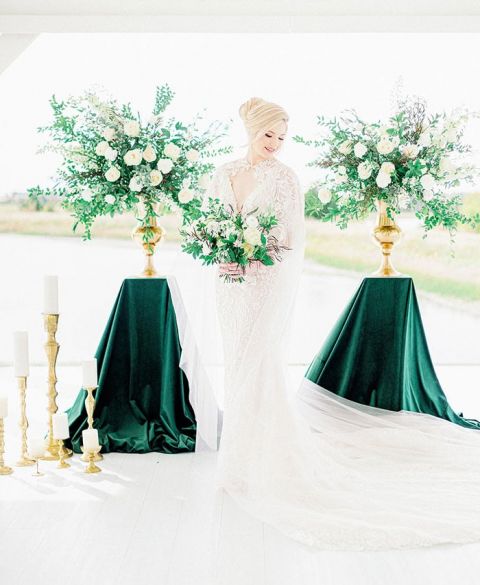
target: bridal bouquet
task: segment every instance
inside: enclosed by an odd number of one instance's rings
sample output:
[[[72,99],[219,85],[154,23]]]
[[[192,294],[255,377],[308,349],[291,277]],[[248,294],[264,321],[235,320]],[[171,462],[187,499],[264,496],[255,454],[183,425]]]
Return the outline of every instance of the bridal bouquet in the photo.
[[[281,261],[283,251],[289,249],[279,244],[278,240],[272,229],[279,224],[274,214],[258,214],[256,209],[245,216],[235,211],[231,206],[225,206],[216,198],[209,198],[191,214],[194,218],[190,223],[186,223],[181,231],[183,237],[182,250],[207,265],[229,263],[237,264],[242,274],[238,275],[226,274],[219,274],[226,282],[243,282],[246,268],[255,262],[268,266],[273,265],[275,261]]]
[[[295,137],[295,141],[318,148],[319,156],[308,165],[325,169],[324,176],[313,186],[317,196],[307,197],[307,213],[326,221],[334,221],[343,229],[351,219],[361,218],[374,209],[378,200],[387,202],[387,213],[391,217],[403,210],[412,210],[422,222],[426,232],[439,225],[449,230],[452,236],[458,224],[476,224],[480,219],[478,215],[468,217],[461,210],[461,197],[457,190],[462,182],[472,182],[478,171],[467,161],[471,149],[463,140],[465,127],[471,116],[468,112],[458,111],[449,116],[444,113],[428,116],[424,102],[418,98],[408,98],[398,103],[398,111],[385,122],[366,123],[353,111],[346,112],[340,118],[328,119],[318,116],[318,124],[322,127],[323,136],[316,140],[307,140],[300,136]]]
[[[28,191],[32,198],[48,195],[59,196],[64,207],[71,211],[75,219],[74,231],[80,223],[84,228],[84,239],[90,239],[92,223],[99,216],[142,210],[142,217],[136,217],[145,226],[149,226],[157,214],[157,209],[179,209],[187,215],[197,188],[202,189],[213,166],[208,159],[229,149],[213,147],[225,133],[225,127],[218,123],[211,124],[204,130],[199,129],[200,115],[189,126],[173,118],[165,118],[163,114],[175,95],[168,85],[157,88],[152,116],[144,122],[129,104],[120,104],[112,99],[102,99],[92,92],[60,102],[53,96],[50,102],[53,112],[53,123],[38,130],[49,136],[50,141],[41,151],[52,151],[60,155],[61,160],[54,186],[50,188],[36,187]]]

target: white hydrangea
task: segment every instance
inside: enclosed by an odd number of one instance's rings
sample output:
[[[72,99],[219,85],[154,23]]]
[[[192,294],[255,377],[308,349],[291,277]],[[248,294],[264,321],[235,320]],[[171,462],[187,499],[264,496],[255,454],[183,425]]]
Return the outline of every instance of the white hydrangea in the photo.
[[[109,182],[113,182],[117,181],[120,177],[120,171],[117,167],[113,166],[112,166],[105,172],[105,177]]]

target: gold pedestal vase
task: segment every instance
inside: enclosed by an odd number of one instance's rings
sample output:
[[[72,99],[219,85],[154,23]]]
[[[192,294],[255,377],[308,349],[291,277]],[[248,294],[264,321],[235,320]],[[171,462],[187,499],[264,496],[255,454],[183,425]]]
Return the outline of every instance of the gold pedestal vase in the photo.
[[[147,225],[143,224],[138,225],[132,232],[132,239],[142,246],[146,259],[145,267],[142,273],[142,277],[157,277],[157,272],[154,266],[153,259],[155,251],[155,246],[161,242],[165,235],[165,230],[157,224],[157,220],[155,217],[149,219]]]
[[[393,266],[391,262],[391,253],[394,245],[400,240],[402,235],[401,230],[394,220],[387,216],[387,201],[377,200],[377,222],[371,234],[374,241],[381,249],[382,253],[382,260],[379,269],[372,274],[372,276],[387,277],[394,277],[401,275]]]

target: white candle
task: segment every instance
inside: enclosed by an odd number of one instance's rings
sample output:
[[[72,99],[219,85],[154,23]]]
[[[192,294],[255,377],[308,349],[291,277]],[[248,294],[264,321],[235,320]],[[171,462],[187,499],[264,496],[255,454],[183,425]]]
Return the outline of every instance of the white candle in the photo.
[[[15,377],[23,377],[29,375],[29,363],[28,340],[28,333],[24,331],[18,331],[13,333],[14,343],[14,373]]]
[[[69,434],[68,415],[65,413],[57,413],[52,416],[53,430],[53,438],[59,440],[59,439],[63,440],[69,438]]]
[[[34,439],[29,442],[29,452],[28,450],[29,455],[32,459],[36,459],[44,456],[45,452],[45,443],[44,439]]]
[[[58,305],[58,276],[46,275],[48,276],[44,276],[44,303],[43,314],[59,314]]]
[[[8,415],[8,399],[6,395],[2,394],[1,396],[0,394],[0,418],[6,418]]]
[[[99,448],[98,432],[97,429],[87,429],[82,432],[82,440],[85,453],[86,452],[97,451]]]
[[[83,380],[83,388],[97,388],[97,361],[94,357],[94,359],[84,361],[82,364]]]

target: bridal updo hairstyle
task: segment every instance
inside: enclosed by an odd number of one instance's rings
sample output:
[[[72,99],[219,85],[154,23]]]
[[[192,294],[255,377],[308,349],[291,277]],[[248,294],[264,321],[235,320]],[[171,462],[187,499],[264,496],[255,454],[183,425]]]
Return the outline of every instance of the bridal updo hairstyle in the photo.
[[[243,121],[250,140],[254,140],[277,124],[282,121],[287,125],[289,117],[286,111],[280,106],[274,103],[266,101],[257,97],[252,97],[240,106],[239,111],[239,115]]]

